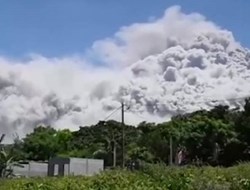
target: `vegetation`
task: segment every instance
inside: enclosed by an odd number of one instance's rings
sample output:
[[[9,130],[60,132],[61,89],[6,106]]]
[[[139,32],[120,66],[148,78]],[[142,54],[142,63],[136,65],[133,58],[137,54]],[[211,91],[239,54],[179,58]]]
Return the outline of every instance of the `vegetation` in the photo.
[[[177,167],[179,168],[163,167],[160,165],[146,166],[143,170],[134,172],[122,170],[107,171],[98,175],[90,177],[74,177],[52,178],[40,178],[16,179],[1,181],[0,190],[74,190],[81,190],[85,189],[96,190],[115,190],[130,189],[165,190],[250,190],[250,164],[242,164],[240,165],[228,168],[208,167]]]
[[[244,109],[231,109],[226,106],[217,106],[211,110],[201,110],[191,113],[174,117],[170,121],[159,124],[143,122],[136,127],[125,125],[125,143],[126,163],[128,168],[131,169],[131,161],[135,163],[144,163],[136,171],[132,170],[108,170],[96,176],[88,177],[40,178],[1,180],[1,184],[0,189],[41,190],[58,189],[94,189],[143,189],[198,190],[200,189],[205,190],[226,189],[231,190],[246,189],[250,189],[250,164],[241,164],[237,166],[232,166],[242,162],[250,162],[250,138],[247,137],[250,133],[250,99],[246,99]],[[13,160],[46,160],[54,156],[68,156],[94,158],[103,158],[106,167],[119,167],[122,163],[122,157],[121,153],[122,147],[122,128],[121,123],[111,120],[109,121],[101,121],[95,125],[82,127],[77,131],[72,132],[68,130],[56,130],[49,126],[37,126],[32,133],[27,135],[23,140],[16,139],[14,144],[6,150],[2,149],[0,160],[0,166],[1,172],[7,171],[8,165],[14,164]],[[177,155],[180,151],[184,152],[184,160],[181,167],[162,167],[169,163],[170,144],[172,144],[173,155]],[[177,161],[174,157],[172,161]],[[5,174],[0,177],[6,176]]]
[[[9,151],[8,153],[4,148],[5,147],[0,146],[0,178],[7,178],[12,177],[14,176],[13,169],[14,166],[21,167],[22,167],[22,166],[15,162],[14,163],[13,158],[14,158]],[[0,139],[0,145],[4,138],[4,135],[2,135]]]
[[[247,137],[250,133],[250,99],[246,99],[244,108],[243,110],[235,109],[231,109],[226,106],[217,106],[210,111],[204,110],[197,111],[192,113],[173,117],[171,121],[159,124],[143,122],[136,127],[125,125],[125,145],[126,161],[138,160],[150,163],[157,163],[162,162],[167,164],[169,162],[170,140],[172,137],[173,157],[177,154],[179,150],[185,150],[185,163],[191,164],[198,161],[203,164],[215,166],[231,166],[240,161],[250,161],[250,138]],[[10,149],[16,160],[46,160],[54,156],[69,156],[91,158],[102,158],[105,162],[105,166],[121,166],[122,158],[121,152],[122,148],[122,130],[121,123],[111,120],[109,121],[101,121],[95,125],[82,127],[77,131],[71,132],[68,130],[56,130],[51,127],[38,126],[34,129],[33,133],[29,134],[22,140],[16,140],[14,144]]]

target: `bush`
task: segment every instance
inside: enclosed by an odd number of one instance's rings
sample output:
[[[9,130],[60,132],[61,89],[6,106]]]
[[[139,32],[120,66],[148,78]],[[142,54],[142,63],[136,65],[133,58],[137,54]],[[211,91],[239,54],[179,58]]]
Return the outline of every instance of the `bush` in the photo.
[[[13,179],[8,179],[0,181],[0,190],[80,190],[84,189],[93,190],[122,190],[120,189],[132,190],[136,189],[140,190],[162,190],[160,189],[169,190],[250,190],[250,164],[245,163],[234,167],[226,168],[201,167],[199,168],[186,166],[184,167],[167,167],[163,165],[147,165],[140,171],[111,170],[91,177],[75,177],[41,178]]]

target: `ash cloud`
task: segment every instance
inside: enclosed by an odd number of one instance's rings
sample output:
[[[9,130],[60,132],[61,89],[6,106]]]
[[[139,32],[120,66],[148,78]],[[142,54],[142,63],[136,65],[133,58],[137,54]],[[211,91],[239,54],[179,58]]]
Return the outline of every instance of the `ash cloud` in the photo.
[[[80,126],[92,124],[103,119],[114,109],[120,106],[121,99],[131,108],[126,113],[126,123],[135,124],[143,120],[158,122],[166,121],[175,114],[189,112],[202,108],[206,109],[220,103],[236,106],[241,105],[243,101],[228,99],[250,96],[250,51],[239,44],[234,38],[231,32],[217,26],[198,13],[186,14],[181,11],[180,7],[176,6],[166,10],[163,17],[147,23],[137,23],[120,29],[113,37],[95,42],[88,52],[107,63],[104,67],[95,66],[89,61],[76,57],[48,58],[41,56],[31,56],[29,60],[23,61],[14,61],[1,56],[0,60],[0,125],[1,133],[6,133],[9,137],[16,132],[22,137],[33,129],[38,124],[50,125],[56,128],[69,128],[73,130]],[[120,121],[120,113],[111,118]],[[221,100],[215,103],[211,100]]]

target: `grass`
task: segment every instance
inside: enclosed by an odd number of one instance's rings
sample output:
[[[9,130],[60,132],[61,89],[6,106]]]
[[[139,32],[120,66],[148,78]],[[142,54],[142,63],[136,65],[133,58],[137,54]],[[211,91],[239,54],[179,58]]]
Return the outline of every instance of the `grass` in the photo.
[[[53,178],[38,178],[16,179],[0,180],[0,190],[83,190],[81,189],[91,190],[162,190],[170,189],[168,190],[250,190],[250,163],[243,163],[230,168],[223,168],[203,167],[199,168],[191,167],[167,167],[160,165],[146,167],[143,171],[132,172],[119,170],[107,171],[95,176],[89,177],[69,176],[71,177]]]

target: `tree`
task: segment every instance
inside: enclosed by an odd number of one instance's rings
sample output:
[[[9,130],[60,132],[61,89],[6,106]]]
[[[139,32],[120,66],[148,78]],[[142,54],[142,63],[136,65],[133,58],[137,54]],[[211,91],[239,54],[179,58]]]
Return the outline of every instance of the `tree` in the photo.
[[[237,139],[238,141],[233,144],[232,145],[231,150],[228,150],[228,152],[231,152],[231,158],[233,155],[233,159],[237,161],[249,161],[250,159],[250,141],[249,137],[250,131],[250,98],[247,98],[245,101],[244,109],[242,112],[238,112],[236,116],[234,118],[234,130],[237,134]]]
[[[166,134],[167,130],[165,127],[166,123],[165,123],[161,125],[157,125],[156,127],[150,126],[152,124],[147,124],[147,130],[144,129],[141,134],[140,138],[138,141],[138,146],[142,148],[144,147],[149,153],[153,155],[152,159],[154,159],[150,162],[163,162],[167,163],[169,159],[169,135]]]
[[[105,166],[117,166],[121,165],[122,161],[121,146],[122,148],[122,130],[121,123],[113,120],[108,121],[100,121],[95,125],[83,127],[80,127],[80,130],[73,133],[73,147],[76,149],[80,149],[88,151],[88,156],[97,157],[102,158],[103,155]],[[128,150],[129,144],[136,142],[139,135],[138,131],[135,127],[131,126],[125,125],[125,141],[126,153]]]
[[[217,164],[221,161],[219,159],[221,151],[232,142],[236,135],[233,131],[233,126],[229,125],[231,124],[224,123],[220,120],[214,119],[207,116],[201,116],[197,115],[192,118],[188,119],[186,126],[187,131],[186,135],[182,137],[183,145],[186,147],[189,154],[189,157],[191,160],[197,157],[206,163],[211,164]]]
[[[186,149],[187,160],[190,164],[193,159],[198,158],[207,164],[229,166],[239,161],[250,161],[250,138],[248,137],[250,133],[250,99],[246,99],[243,111],[236,109],[231,109],[227,106],[219,105],[210,110],[200,110],[190,113],[173,117],[170,121],[158,124],[143,122],[139,124],[137,128],[133,126],[125,125],[125,154],[126,159],[139,159],[148,162],[163,162],[168,163],[170,155],[170,143],[173,151],[173,157],[180,148]],[[122,130],[121,123],[116,121],[111,120],[109,121],[101,121],[94,125],[82,127],[77,131],[71,132],[68,130],[61,130],[57,131],[50,127],[36,127],[32,133],[28,135],[22,140],[17,140],[12,147],[19,160],[25,158],[35,160],[46,160],[55,155],[66,156],[72,156],[90,158],[99,158],[104,159],[105,166],[119,166],[122,162]]]
[[[27,159],[32,160],[47,160],[56,155],[60,149],[60,144],[58,144],[57,135],[57,131],[49,126],[46,127],[42,126],[38,126],[38,127],[34,129],[33,133],[27,135],[23,140],[23,149],[27,154]]]
[[[63,154],[67,155],[70,150],[72,149],[72,145],[73,135],[70,131],[71,130],[65,129],[64,130],[60,130],[56,132],[54,137],[55,137],[56,141],[57,141],[58,147],[59,148],[58,151],[59,154]]]

